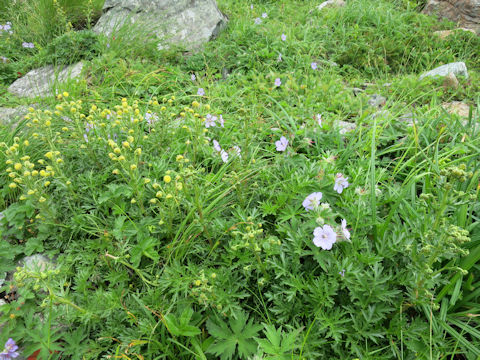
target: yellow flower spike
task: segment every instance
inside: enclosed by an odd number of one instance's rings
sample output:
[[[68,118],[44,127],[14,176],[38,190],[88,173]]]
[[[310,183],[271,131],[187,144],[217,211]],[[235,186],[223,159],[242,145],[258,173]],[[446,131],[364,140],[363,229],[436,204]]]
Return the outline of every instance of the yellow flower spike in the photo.
[[[148,201],[152,204],[155,204],[157,201],[157,199],[153,198]]]
[[[116,157],[114,153],[109,153],[108,155],[110,159],[114,159],[112,158]]]
[[[144,179],[144,184],[147,184],[151,182],[151,179],[147,178]]]
[[[137,165],[136,164],[132,164],[130,167],[130,168],[132,171],[137,169]]]
[[[137,115],[141,114],[140,113],[139,109],[135,109],[134,113]]]
[[[17,169],[17,171],[20,170],[22,168],[22,164],[18,163],[15,163],[14,167],[16,171]]]
[[[156,106],[160,105],[159,104],[157,100],[155,100],[154,102],[153,100],[153,105]]]
[[[156,194],[157,199],[158,198],[161,198],[163,195],[164,194],[160,191],[159,190]]]
[[[177,99],[176,98],[176,97],[172,95],[171,98],[173,100]]]
[[[58,99],[56,100],[61,100],[63,98],[62,94],[58,94],[56,98]]]
[[[174,103],[173,102],[173,100],[169,99],[167,102],[170,104]]]
[[[114,149],[114,153],[116,154],[120,154],[121,153],[121,149],[117,147],[117,148]]]
[[[44,196],[40,197],[38,201],[41,203],[45,202],[47,200],[43,197]]]
[[[128,141],[124,141],[123,143],[122,141],[122,145],[125,149],[126,148],[130,147],[130,145]]]
[[[133,128],[132,130],[131,128],[128,132],[129,134],[133,134],[134,132]],[[133,140],[132,141],[133,143]]]
[[[26,140],[22,143],[26,146],[29,146],[30,144],[28,140]]]
[[[114,169],[112,172],[112,174],[117,175],[120,173],[118,169]]]
[[[202,284],[201,280],[195,280],[194,283],[194,285],[199,286]]]
[[[9,159],[7,160],[6,160],[5,164],[8,165],[12,164],[14,162],[10,159]]]
[[[140,156],[142,154],[142,150],[141,148],[137,148],[134,153],[135,155]]]
[[[6,170],[7,173],[11,172],[14,170],[11,168],[9,166]]]
[[[40,176],[44,177],[48,176],[48,173],[44,170],[40,170],[39,175],[40,173]]]
[[[97,107],[94,103],[91,107],[91,111],[96,111],[97,109]]]
[[[50,171],[49,174],[50,175],[53,177],[55,174],[55,172],[54,171]]]
[[[16,176],[16,174],[12,172],[10,172],[9,175],[10,178],[15,178]]]
[[[80,118],[83,119],[86,117],[84,114],[80,114]],[[90,118],[86,118],[90,120],[93,118],[89,117]]]
[[[44,186],[47,187],[52,183],[50,181],[46,181],[45,183],[44,181]]]
[[[22,184],[22,179],[18,178],[15,178],[13,181],[20,184],[21,182]]]
[[[177,190],[182,191],[183,187],[182,183],[177,183],[176,186]]]
[[[123,98],[121,99],[122,103],[125,102],[127,102],[127,99],[125,98]]]
[[[53,157],[53,153],[51,152],[47,152],[45,155],[45,157],[49,158],[47,159],[52,159]]]
[[[31,174],[32,176],[36,176],[40,173],[36,170],[35,170],[34,171],[33,170]]]
[[[32,113],[36,110],[32,107],[29,107],[28,110],[31,114]]]
[[[74,113],[78,110],[74,107],[71,107],[70,110],[71,113]]]
[[[194,117],[198,118],[199,116],[200,118],[200,114],[196,113],[194,113]]]
[[[117,113],[118,116],[122,116],[123,112],[120,110],[118,110]],[[120,122],[117,123],[120,124]]]
[[[192,104],[193,108],[194,106],[195,108],[200,106],[200,105],[197,101],[193,101]]]
[[[210,110],[210,105],[208,104],[206,104],[205,107],[206,110]]]
[[[54,154],[54,155],[58,155],[61,153],[59,151],[55,151]]]
[[[62,105],[57,105],[56,104],[55,109],[59,111],[63,111],[63,109]]]
[[[39,159],[37,162],[42,165],[46,162],[42,159]]]
[[[63,159],[60,158],[55,161],[60,164],[61,163],[63,162]]]
[[[28,198],[24,195],[21,195],[19,199],[21,200],[25,200]]]
[[[177,155],[176,157],[176,161],[179,162],[184,159],[183,155]]]
[[[13,189],[17,187],[17,184],[15,183],[10,183],[9,186],[9,188]]]
[[[32,121],[33,124],[38,124],[39,122],[40,121],[36,118],[32,119]]]
[[[122,155],[118,157],[118,161],[124,161],[125,159],[126,158]]]
[[[45,121],[45,125],[48,127],[52,125],[51,124],[50,120],[46,120],[48,121]]]
[[[153,189],[155,189],[155,190],[159,188],[161,186],[159,184],[155,182],[155,183],[152,184]]]
[[[171,180],[171,176],[167,175],[166,174],[163,178],[164,182],[168,184],[169,183],[170,183],[172,179]]]
[[[128,136],[127,139],[128,142],[133,143],[134,142],[134,138],[132,136]]]
[[[67,132],[69,129],[66,127],[62,127],[62,131]]]
[[[22,159],[20,160],[25,161],[30,159],[30,156],[26,155],[20,158]]]
[[[33,190],[28,190],[27,194],[30,195],[36,194],[35,193],[35,191]]]
[[[44,113],[45,114],[49,116],[52,115],[51,111],[49,110],[45,110]]]
[[[134,198],[132,198],[131,201],[132,204],[136,203],[136,199]]]
[[[165,105],[164,107],[163,105],[160,110],[163,111],[167,110],[166,109]]]
[[[39,134],[38,133],[34,133],[31,135],[35,138],[38,138]]]
[[[184,125],[181,127],[184,129],[189,129],[188,126]]]
[[[31,172],[27,170],[28,171],[26,171],[22,174],[26,177],[27,177],[31,175]]]
[[[67,181],[66,184],[67,186],[71,185],[71,181]]]
[[[69,93],[65,91],[65,92],[62,93],[63,97],[67,98],[68,96],[69,98]]]
[[[48,165],[46,167],[47,172],[48,171],[52,171],[53,170],[52,166]]]
[[[174,197],[170,194],[167,194],[166,197],[166,199],[170,199]]]
[[[181,117],[185,117],[186,116],[185,112],[181,112],[180,115]]]

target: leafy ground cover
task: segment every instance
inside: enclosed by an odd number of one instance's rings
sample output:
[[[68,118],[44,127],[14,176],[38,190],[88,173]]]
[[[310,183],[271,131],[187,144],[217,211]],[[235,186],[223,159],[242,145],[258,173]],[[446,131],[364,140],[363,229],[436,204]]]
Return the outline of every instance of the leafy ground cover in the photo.
[[[221,1],[218,6],[231,18],[227,30],[197,53],[184,53],[181,49],[161,50],[141,29],[124,31],[114,38],[104,38],[85,30],[77,34],[63,2],[56,11],[58,32],[27,31],[28,7],[44,2],[17,2],[0,14],[0,23],[8,29],[0,31],[0,91],[30,69],[50,63],[62,64],[75,48],[75,60],[86,59],[85,80],[68,83],[30,112],[15,130],[0,127],[0,235],[0,274],[14,271],[22,256],[41,253],[55,259],[55,268],[19,270],[1,289],[8,302],[0,308],[0,344],[12,347],[11,337],[26,357],[38,351],[38,359],[478,359],[480,355],[479,300],[479,159],[480,39],[475,34],[459,32],[441,42],[432,32],[455,26],[420,14],[414,1],[351,0],[346,7],[315,10],[316,1]],[[441,79],[418,80],[420,73],[452,61],[465,61],[470,74],[457,89],[445,87]],[[441,103],[461,100],[471,107],[467,119],[444,111]],[[0,100],[3,107],[31,103],[6,94]],[[381,111],[367,102],[374,93],[387,99]],[[340,120],[356,124],[352,132],[340,131]],[[89,14],[75,23],[89,24]],[[413,124],[401,120],[407,113]]]

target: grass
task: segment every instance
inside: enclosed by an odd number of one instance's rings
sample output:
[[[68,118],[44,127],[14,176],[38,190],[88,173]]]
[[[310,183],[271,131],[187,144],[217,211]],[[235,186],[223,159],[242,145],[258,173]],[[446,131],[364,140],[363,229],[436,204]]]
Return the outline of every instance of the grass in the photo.
[[[0,290],[9,300],[2,306],[0,344],[14,338],[25,357],[39,350],[41,359],[145,358],[152,359],[477,359],[480,355],[478,274],[480,270],[479,185],[480,38],[461,31],[441,42],[432,32],[455,26],[418,13],[420,2],[353,0],[344,7],[315,11],[316,1],[256,2],[218,0],[220,9],[230,17],[227,30],[196,53],[175,49],[160,51],[145,29],[124,29],[112,39],[87,32],[100,3],[60,3],[50,24],[39,9],[51,3],[39,1],[0,4],[0,25],[11,20],[14,34],[1,34],[0,55],[9,59],[0,65],[0,91],[6,90],[18,75],[43,64],[85,61],[84,77],[58,88],[59,97],[32,100],[3,96],[1,106],[38,103],[14,131],[0,126],[0,235],[0,275],[13,272],[21,258],[38,252],[55,258],[55,270],[21,269]],[[444,88],[442,79],[417,80],[421,73],[453,60],[466,62],[470,79],[459,78],[458,89]],[[472,107],[468,119],[445,112],[442,103],[461,100]],[[314,231],[337,239],[330,250],[313,245]],[[321,204],[308,211],[301,203],[313,192],[322,192]],[[367,101],[375,93],[388,99],[382,109],[373,108]],[[340,134],[338,121],[356,124],[355,131]],[[350,184],[340,194],[333,189],[342,174]],[[283,136],[289,141],[285,151],[279,151],[276,142]],[[205,128],[205,117],[216,116],[216,126]],[[84,6],[83,18],[74,18],[75,6]],[[22,42],[34,42],[34,49],[22,48]],[[409,114],[412,124],[399,120]]]

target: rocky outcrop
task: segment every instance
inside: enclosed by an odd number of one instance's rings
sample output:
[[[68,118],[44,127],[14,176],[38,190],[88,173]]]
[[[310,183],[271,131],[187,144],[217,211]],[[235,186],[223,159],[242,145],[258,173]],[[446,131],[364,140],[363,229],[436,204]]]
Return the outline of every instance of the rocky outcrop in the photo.
[[[474,30],[479,36],[480,32],[480,0],[429,0],[424,9],[423,12],[427,14],[436,15],[442,18],[445,18],[457,23],[461,27]]]
[[[421,80],[428,77],[435,77],[437,76],[444,77],[451,73],[457,76],[460,75],[468,79],[468,73],[467,68],[464,62],[454,62],[456,63],[451,63],[440,66],[421,75],[419,78]]]
[[[226,26],[227,20],[226,16],[220,12],[214,0],[106,0],[103,9],[103,14],[93,29],[109,36],[113,34],[125,25],[139,26],[143,30],[156,35],[159,39],[159,48],[165,48],[172,44],[183,46],[188,49],[193,49],[215,37]]]

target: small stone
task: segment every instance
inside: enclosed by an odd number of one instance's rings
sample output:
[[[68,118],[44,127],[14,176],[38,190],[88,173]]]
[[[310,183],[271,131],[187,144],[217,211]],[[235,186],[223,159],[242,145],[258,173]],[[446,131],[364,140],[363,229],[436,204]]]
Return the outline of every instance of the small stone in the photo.
[[[450,73],[444,77],[443,85],[445,88],[456,89],[458,88],[459,84],[459,82],[455,75],[452,73]]]
[[[353,88],[352,90],[355,96],[359,96],[357,95],[361,93],[364,92],[364,89],[358,88]]]
[[[28,113],[28,106],[17,106],[19,107],[12,108],[4,107],[0,107],[0,124],[1,124],[13,127],[18,124],[18,122],[22,117]],[[0,220],[2,218],[1,214],[0,216]]]
[[[467,68],[464,62],[454,62],[456,63],[451,63],[440,66],[421,75],[419,78],[421,80],[427,77],[432,77],[439,76],[443,77],[451,73],[457,76],[460,75],[465,76],[463,77],[468,78],[468,73]]]
[[[413,126],[414,120],[414,114],[410,112],[410,113],[405,114],[400,116],[397,120],[400,122],[404,123],[407,127],[409,127]]]
[[[470,107],[469,105],[463,102],[459,101],[455,101],[447,103],[447,102],[442,103],[442,108],[446,110],[448,114],[454,114],[459,116],[468,118],[469,117]]]
[[[456,28],[458,29],[449,30],[445,30],[435,31],[433,34],[437,36],[441,39],[443,40],[444,39],[458,31],[471,32],[471,33],[476,34],[474,30],[473,29],[463,28]]]
[[[386,98],[378,94],[374,94],[372,95],[371,95],[368,101],[368,104],[373,107],[380,107],[386,104]]]
[[[54,262],[44,255],[40,254],[34,254],[36,255],[29,256],[24,258],[21,262],[23,268],[27,270],[28,271],[40,271],[42,272],[48,269],[54,269],[56,266]]]
[[[346,4],[344,0],[328,0],[323,2],[319,5],[317,7],[318,10],[321,10],[327,7],[344,7]]]

